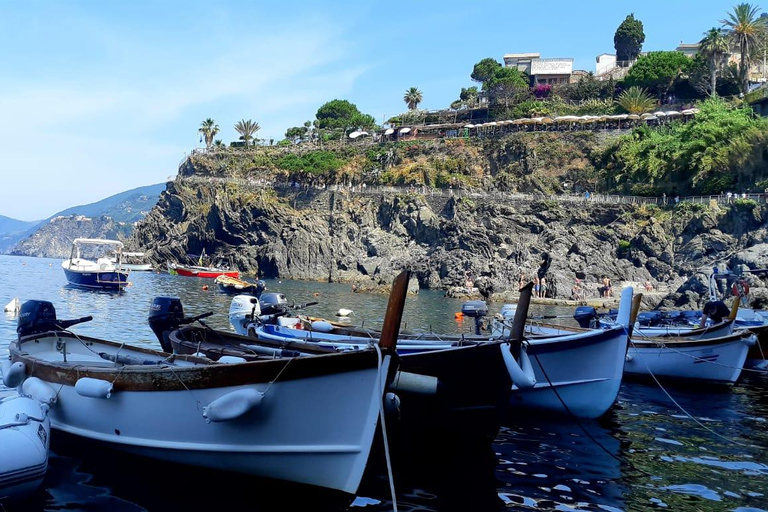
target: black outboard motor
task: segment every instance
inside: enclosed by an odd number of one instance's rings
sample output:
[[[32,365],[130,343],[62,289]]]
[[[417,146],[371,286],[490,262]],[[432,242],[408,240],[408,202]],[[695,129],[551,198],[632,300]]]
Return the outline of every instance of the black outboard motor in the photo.
[[[642,326],[650,327],[651,326],[658,326],[662,319],[662,311],[652,310],[654,311],[647,311],[639,313],[637,317],[637,322]]]
[[[466,301],[462,305],[462,314],[467,317],[471,317],[475,319],[475,335],[481,335],[482,318],[486,316],[488,312],[488,308],[486,302],[481,300]]]
[[[24,336],[52,331],[58,331],[65,330],[76,324],[92,320],[91,316],[70,320],[57,320],[55,308],[50,301],[28,300],[21,306],[17,326],[17,333],[20,338]]]
[[[581,328],[594,328],[596,324],[598,315],[595,308],[591,306],[578,306],[575,311],[573,316]]]
[[[283,293],[265,293],[260,296],[259,300],[262,317],[266,316],[277,315],[277,316],[284,315],[287,311],[287,299]]]
[[[170,297],[155,297],[152,302],[149,311],[148,323],[150,327],[155,334],[162,347],[165,352],[172,352],[172,346],[169,340],[168,335],[171,331],[177,329],[185,320],[182,304],[180,298]]]

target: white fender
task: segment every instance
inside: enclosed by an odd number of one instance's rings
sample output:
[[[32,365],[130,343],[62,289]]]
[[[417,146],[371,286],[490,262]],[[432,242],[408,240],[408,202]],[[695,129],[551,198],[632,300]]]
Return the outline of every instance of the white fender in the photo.
[[[311,322],[311,326],[312,330],[319,332],[327,333],[333,331],[333,326],[329,322],[321,320],[318,320]]]
[[[511,352],[511,345],[508,343],[502,343],[500,348],[504,362],[513,383],[512,389],[526,389],[533,388],[537,382],[527,353],[527,349],[525,345],[521,346],[520,356],[520,364],[516,361]]]
[[[23,382],[22,389],[22,393],[43,404],[52,405],[57,401],[57,395],[55,390],[51,385],[36,377],[30,377]]]
[[[9,388],[15,388],[22,384],[26,376],[26,372],[24,364],[20,362],[11,363],[10,360],[3,360],[2,366],[3,384]]]
[[[757,338],[754,334],[750,336],[742,339],[743,342],[750,347],[755,345],[757,341]]]
[[[219,364],[220,363],[229,364],[246,362],[246,359],[236,356],[223,356],[218,359]]]
[[[112,383],[107,381],[93,378],[84,377],[77,380],[75,384],[75,391],[80,395],[86,397],[95,398],[110,399],[113,389]]]
[[[243,389],[228,393],[216,399],[203,409],[203,416],[208,423],[234,420],[259,406],[263,401],[264,394],[254,389]]]
[[[436,395],[439,381],[437,377],[418,374],[406,372],[398,371],[389,387],[389,390],[396,391],[402,391],[424,395]]]

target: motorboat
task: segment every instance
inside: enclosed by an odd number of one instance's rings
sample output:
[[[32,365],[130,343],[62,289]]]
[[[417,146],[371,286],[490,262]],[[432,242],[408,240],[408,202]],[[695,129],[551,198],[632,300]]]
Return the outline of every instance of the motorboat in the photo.
[[[454,389],[468,388],[482,381],[487,387],[500,386],[509,391],[509,403],[514,407],[569,413],[583,417],[598,417],[605,413],[615,401],[620,386],[628,340],[627,334],[632,314],[633,290],[627,287],[622,293],[622,299],[617,322],[605,329],[573,329],[534,333],[527,329],[523,346],[514,348],[516,336],[510,323],[502,334],[493,337],[483,336],[476,325],[475,335],[437,335],[400,332],[398,346],[403,371],[438,377],[441,382],[454,381]],[[266,322],[262,311],[252,311],[252,323],[238,318],[237,313],[247,313],[247,301],[241,299],[236,307],[234,299],[229,315],[232,325],[254,338],[293,347],[308,343],[338,350],[357,350],[377,341],[377,331],[351,327],[322,320],[307,321],[279,314],[272,322]],[[469,301],[462,306],[463,315],[479,320],[487,314],[487,306],[481,301]],[[526,318],[527,304],[519,318],[520,303],[512,319]]]
[[[49,405],[32,398],[19,389],[0,389],[0,509],[5,501],[14,501],[24,499],[40,487],[47,470],[50,438],[50,420],[48,415]],[[19,363],[13,365],[7,360],[2,364],[3,384],[8,388],[15,388],[20,385],[24,367]]]
[[[27,301],[22,305],[17,338],[9,344],[10,360],[23,365],[26,381],[37,379],[37,393],[53,393],[57,398],[50,408],[51,428],[114,448],[149,458],[294,482],[355,494],[362,478],[382,411],[383,393],[397,368],[395,346],[407,288],[408,272],[397,277],[387,310],[384,335],[377,350],[327,353],[312,357],[277,357],[271,355],[246,361],[242,358],[214,361],[205,357],[180,355],[74,334],[69,328],[91,317],[65,321],[57,319],[52,303],[44,301]]]
[[[263,280],[259,280],[255,283],[251,282],[227,275],[223,274],[215,277],[215,282],[218,286],[219,290],[226,293],[235,294],[250,294],[257,297],[266,289],[266,285]]]
[[[153,269],[152,264],[146,260],[145,253],[141,252],[122,252],[122,268],[132,271],[152,271]]]
[[[679,379],[694,379],[715,382],[736,382],[742,372],[750,347],[755,345],[756,335],[746,330],[739,330],[731,334],[716,338],[692,339],[688,337],[642,338],[632,336],[626,358],[625,373],[629,375],[652,376]]]
[[[121,290],[128,285],[129,270],[122,266],[122,242],[116,240],[100,239],[76,238],[73,242],[70,257],[61,263],[67,280],[72,285],[92,289]],[[114,252],[115,261],[109,256],[109,252]]]

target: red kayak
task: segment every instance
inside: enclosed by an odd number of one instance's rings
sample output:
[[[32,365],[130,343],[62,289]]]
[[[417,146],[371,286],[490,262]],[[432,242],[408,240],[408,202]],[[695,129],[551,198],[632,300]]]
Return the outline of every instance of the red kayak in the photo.
[[[170,274],[175,274],[183,276],[205,278],[214,278],[223,275],[235,278],[239,278],[239,271],[222,269],[214,267],[207,267],[186,265],[169,263],[168,268]]]

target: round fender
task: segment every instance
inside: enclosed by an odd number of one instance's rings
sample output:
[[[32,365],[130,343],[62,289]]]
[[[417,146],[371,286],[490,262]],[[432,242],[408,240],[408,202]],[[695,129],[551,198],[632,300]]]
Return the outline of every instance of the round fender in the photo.
[[[203,416],[208,423],[213,422],[220,422],[233,420],[238,418],[261,405],[264,395],[260,392],[254,389],[241,389],[224,395],[216,399],[203,409]]]
[[[508,343],[502,343],[500,348],[504,362],[513,383],[512,389],[529,389],[534,387],[536,383],[535,375],[527,353],[527,349],[525,345],[521,347],[520,356],[520,363],[514,358],[511,352],[511,345]]]
[[[25,365],[20,362],[10,363],[10,361],[3,361],[2,369],[3,379],[3,384],[9,388],[15,388],[22,384],[22,383],[26,377]]]
[[[109,399],[111,396],[113,388],[112,383],[108,381],[86,377],[82,377],[75,382],[75,390],[78,395],[85,397],[94,398]]]
[[[54,388],[49,384],[36,377],[29,377],[23,382],[22,389],[23,394],[30,397],[39,402],[50,406],[57,401],[57,394]]]

